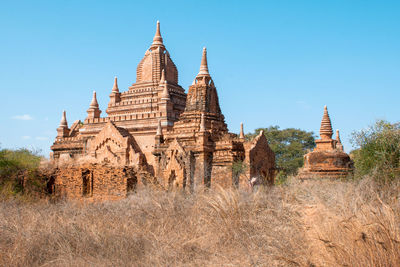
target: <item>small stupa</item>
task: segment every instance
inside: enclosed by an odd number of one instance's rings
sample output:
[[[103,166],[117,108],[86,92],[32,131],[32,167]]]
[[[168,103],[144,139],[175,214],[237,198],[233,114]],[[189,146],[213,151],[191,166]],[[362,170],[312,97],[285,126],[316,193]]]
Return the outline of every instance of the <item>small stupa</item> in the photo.
[[[314,150],[304,155],[304,167],[299,172],[298,177],[303,179],[323,177],[340,178],[349,175],[353,169],[353,163],[348,154],[344,152],[344,149],[339,136],[339,130],[336,131],[336,139],[332,139],[333,131],[332,126],[327,107],[326,105],[325,107],[320,129],[320,139],[316,140],[316,146]]]

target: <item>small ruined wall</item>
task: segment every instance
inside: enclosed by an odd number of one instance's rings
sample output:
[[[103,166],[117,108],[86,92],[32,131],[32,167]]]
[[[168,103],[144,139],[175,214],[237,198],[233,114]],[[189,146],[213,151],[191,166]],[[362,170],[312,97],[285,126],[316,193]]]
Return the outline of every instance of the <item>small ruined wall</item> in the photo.
[[[69,199],[79,199],[86,198],[96,200],[109,200],[120,199],[126,197],[128,193],[136,188],[138,182],[136,170],[132,167],[120,167],[101,164],[86,164],[86,165],[67,167],[60,167],[55,170],[54,176],[53,193],[57,196]]]
[[[304,158],[305,160],[305,166],[307,170],[312,171],[349,171],[352,167],[352,162],[348,154],[341,151],[335,150],[337,151],[320,151],[308,153]]]
[[[224,188],[230,188],[233,186],[232,173],[232,165],[230,164],[223,165],[219,164],[216,164],[212,166],[211,180],[211,187],[216,187],[214,186],[218,185]]]
[[[275,155],[269,146],[267,140],[262,132],[259,136],[256,137],[254,141],[250,144],[245,144],[246,154],[246,163],[249,167],[248,173],[248,177],[261,177],[264,179],[263,183],[274,184],[275,172]]]

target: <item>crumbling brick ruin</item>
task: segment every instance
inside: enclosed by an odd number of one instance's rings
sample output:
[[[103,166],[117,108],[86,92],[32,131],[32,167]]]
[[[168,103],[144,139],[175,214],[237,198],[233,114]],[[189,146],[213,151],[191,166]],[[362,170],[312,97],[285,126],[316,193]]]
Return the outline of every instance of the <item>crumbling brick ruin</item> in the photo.
[[[73,199],[78,199],[84,197],[99,200],[108,199],[106,200],[118,199],[125,197],[131,192],[135,190],[139,182],[136,168],[132,166],[121,167],[104,164],[81,164],[83,165],[78,165],[60,168],[56,169],[52,174],[55,179],[51,180],[51,187],[49,191],[54,193],[58,197]]]
[[[336,139],[332,139],[333,132],[330,118],[328,112],[327,108],[325,105],[320,131],[320,139],[316,140],[316,148],[311,152],[304,155],[304,166],[300,171],[298,177],[303,179],[307,178],[322,177],[338,178],[346,176],[352,172],[353,164],[348,154],[344,152],[344,149],[339,136],[339,130],[336,131]]]
[[[178,84],[178,70],[163,43],[160,31],[160,25],[157,21],[156,33],[151,45],[137,67],[137,80],[127,91],[121,92],[115,79],[105,117],[100,117],[101,111],[94,92],[87,114],[87,118],[82,122],[77,120],[69,128],[64,110],[60,125],[57,129],[57,137],[51,148],[53,152],[50,159],[57,165],[52,186],[54,194],[73,198],[86,197],[103,199],[124,197],[142,181],[158,184],[164,188],[179,188],[192,191],[197,187],[218,185],[225,186],[247,186],[247,180],[251,177],[257,177],[264,183],[273,184],[275,171],[275,156],[262,132],[253,141],[245,141],[242,124],[240,136],[229,132],[220,108],[217,91],[208,69],[206,49],[204,48],[199,72],[186,94],[184,89]],[[239,162],[244,164],[243,172],[237,175],[232,172],[232,165]]]

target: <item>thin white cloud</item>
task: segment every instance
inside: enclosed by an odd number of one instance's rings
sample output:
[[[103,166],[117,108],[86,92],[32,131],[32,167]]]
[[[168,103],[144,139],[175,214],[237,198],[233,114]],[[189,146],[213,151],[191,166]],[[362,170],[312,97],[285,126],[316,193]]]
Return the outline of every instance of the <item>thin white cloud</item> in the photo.
[[[22,139],[26,140],[31,139],[31,136],[22,136]]]
[[[40,141],[48,140],[48,137],[38,136],[37,138],[36,136],[36,140],[42,140]]]
[[[33,117],[32,116],[28,114],[23,114],[25,115],[16,115],[11,118],[17,120],[22,120],[26,121],[29,120],[33,120]]]

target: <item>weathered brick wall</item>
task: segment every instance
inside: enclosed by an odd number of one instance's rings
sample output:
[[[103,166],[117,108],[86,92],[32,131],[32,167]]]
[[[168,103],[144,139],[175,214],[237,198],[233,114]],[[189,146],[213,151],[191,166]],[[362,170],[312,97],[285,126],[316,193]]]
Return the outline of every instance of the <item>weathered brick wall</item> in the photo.
[[[120,167],[96,164],[88,164],[86,165],[60,168],[55,171],[54,192],[56,196],[64,197],[70,199],[77,199],[86,198],[96,200],[107,200],[120,199],[126,197],[127,193],[135,189],[138,182],[136,170],[132,167]]]
[[[269,146],[264,134],[261,132],[252,142],[245,145],[246,152],[246,156],[245,161],[248,166],[247,177],[250,178],[255,177],[259,177],[263,179],[263,183],[274,184],[275,172],[275,155]]]
[[[218,185],[224,188],[229,188],[233,186],[232,173],[232,168],[231,164],[227,164],[225,165],[213,165],[212,169],[211,178],[211,186],[214,187]]]
[[[309,169],[311,171],[320,171],[327,170],[325,171],[333,170],[338,171],[342,170],[346,171],[351,168],[351,160],[348,154],[341,151],[316,151],[318,152],[309,153],[305,158],[305,164]]]

